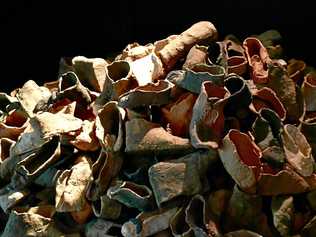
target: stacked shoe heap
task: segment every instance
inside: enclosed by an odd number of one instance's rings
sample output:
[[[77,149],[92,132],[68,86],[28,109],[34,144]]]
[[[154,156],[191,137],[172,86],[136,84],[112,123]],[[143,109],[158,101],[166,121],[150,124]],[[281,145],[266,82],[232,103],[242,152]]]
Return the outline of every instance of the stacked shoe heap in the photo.
[[[217,236],[231,237],[282,236],[316,236],[316,178],[314,158],[316,154],[316,70],[300,60],[284,58],[281,35],[275,29],[247,38],[241,43],[233,34],[219,42],[216,27],[210,22],[198,22],[182,33],[144,46],[134,43],[128,45],[115,59],[87,58],[82,56],[61,59],[58,80],[39,86],[33,81],[28,81],[21,87],[8,94],[0,92],[0,228],[3,236],[123,236],[127,237],[166,236],[184,237]]]

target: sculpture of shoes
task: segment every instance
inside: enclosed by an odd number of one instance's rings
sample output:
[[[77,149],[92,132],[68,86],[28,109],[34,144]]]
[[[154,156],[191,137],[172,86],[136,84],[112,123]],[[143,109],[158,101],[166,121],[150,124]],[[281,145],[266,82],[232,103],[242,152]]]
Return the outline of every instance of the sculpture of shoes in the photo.
[[[124,141],[123,136],[123,126],[124,126],[123,122],[125,118],[126,112],[120,107],[119,107],[117,102],[111,101],[104,105],[98,112],[95,125],[96,127],[96,135],[104,151],[111,151],[118,152],[122,147]]]
[[[77,74],[79,79],[81,83],[93,90],[97,92],[101,92],[103,87],[106,74],[106,67],[108,64],[104,59],[100,58],[87,58],[83,56],[77,56],[72,59],[72,66]]]
[[[144,86],[151,83],[156,82],[161,79],[165,76],[165,72],[163,66],[163,64],[160,59],[156,54],[155,52],[152,52],[147,55],[143,57],[131,62],[131,66],[134,77],[137,82],[138,86]]]
[[[316,100],[315,102],[316,96],[315,98],[316,90],[316,74],[310,73],[308,73],[304,78],[304,83],[303,81],[302,87],[303,95],[305,103],[306,108],[305,106],[306,113],[316,111]]]
[[[20,185],[24,186],[30,177],[31,178],[30,182],[31,181],[47,169],[50,162],[56,162],[60,154],[59,138],[55,137],[54,139],[50,138],[44,140],[40,139],[40,145],[37,147],[33,147],[33,149],[29,149],[21,153],[17,153],[13,152],[16,147],[17,143],[12,146],[10,150],[10,156],[1,163],[0,168],[0,177],[7,181],[14,177],[13,185]],[[36,139],[32,140],[26,133],[25,137],[25,141],[27,141],[27,145],[22,141],[17,149],[28,147],[28,145],[35,145],[32,143],[36,143]],[[32,170],[32,174],[28,173],[27,168],[23,166],[23,162],[27,162],[28,158],[30,161],[34,159],[39,159],[40,163],[32,161],[30,165],[30,169]],[[48,160],[47,163],[41,164],[43,158],[45,162],[46,159],[51,158],[51,160]],[[38,164],[40,169],[37,171],[32,169],[38,168],[34,163]],[[21,174],[17,173],[17,170],[21,171]],[[20,168],[19,162],[22,162]],[[34,175],[33,179],[31,177]]]
[[[236,73],[236,74],[241,76],[245,74],[247,71],[248,66],[246,57],[244,56],[232,56],[227,59],[227,72],[230,73]]]
[[[8,138],[0,138],[0,167],[2,163],[2,162],[10,156],[10,149],[15,143],[16,142]]]
[[[244,229],[255,230],[264,236],[272,237],[273,232],[269,226],[267,220],[266,214],[262,212],[263,200],[262,196],[256,194],[252,194],[246,193],[239,189],[237,185],[235,185],[233,191],[232,195],[229,201],[225,217],[226,222],[224,229],[232,230],[237,229]]]
[[[122,227],[121,232],[124,237],[144,237],[151,236],[164,230],[168,229],[170,222],[171,218],[174,216],[178,209],[178,207],[174,207],[172,208],[168,208],[158,209],[154,211],[148,212],[143,212],[141,213],[133,219],[131,219],[127,222],[124,223]]]
[[[268,108],[272,110],[277,113],[281,120],[284,121],[286,117],[286,111],[283,105],[273,90],[267,87],[264,87],[260,89],[253,92],[252,96],[253,96],[252,104],[250,106],[251,109],[257,113],[259,113],[260,110],[264,108]]]
[[[188,29],[180,34],[176,36],[172,39],[157,52],[158,56],[160,57],[162,61],[166,71],[170,71],[178,61],[181,58],[187,54],[192,47],[196,44],[204,45],[211,42],[216,40],[218,35],[216,29],[212,23],[206,21],[202,21],[193,25]]]
[[[77,76],[74,72],[66,72],[68,73],[63,74],[59,80],[59,86],[58,84],[59,94],[57,95],[58,99],[61,99],[66,98],[72,101],[77,101],[79,104],[86,105],[90,104],[92,101],[91,97],[87,88],[83,86]]]
[[[190,122],[192,117],[193,107],[196,101],[197,96],[194,94],[190,92],[186,92],[186,93],[181,94],[174,102],[170,103],[165,106],[161,107],[162,120],[165,125],[169,128],[172,135],[183,137],[187,137],[189,136],[189,132]]]
[[[200,237],[215,236],[213,237],[221,236],[218,229],[218,224],[220,223],[215,223],[212,219],[209,208],[202,195],[195,195],[191,200],[187,207],[185,211],[185,219],[189,227],[193,230],[194,234],[194,236]]]
[[[235,41],[228,39],[223,40],[225,41],[217,42],[218,46],[217,50],[218,54],[215,62],[212,61],[212,59],[208,59],[211,64],[215,63],[220,65],[224,67],[226,69],[227,73],[227,74],[234,73],[241,76],[245,74],[248,68],[248,64],[244,49],[240,44],[235,42]],[[214,48],[210,48],[209,50],[214,50]],[[215,47],[215,52],[213,53],[216,53],[216,49]]]
[[[268,64],[272,63],[272,62],[266,49],[260,41],[259,39],[253,37],[249,37],[244,40],[243,45],[251,71],[251,77],[255,84],[264,84],[268,82]]]
[[[36,150],[39,150],[42,145],[51,139],[55,135],[64,135],[68,134],[72,132],[77,132],[82,126],[82,120],[73,116],[74,115],[59,113],[55,114],[47,112],[37,113],[32,119],[31,117],[30,122],[23,134],[19,137],[15,144],[12,148],[10,152],[10,157],[12,158],[18,156],[22,159],[26,157],[30,153]]]
[[[257,188],[257,193],[261,195],[267,196],[271,196],[291,194],[303,193],[310,190],[310,186],[304,178],[294,171],[292,167],[291,167],[286,163],[281,170],[275,170],[268,166],[263,166],[263,170]]]
[[[301,232],[303,235],[304,236],[311,237],[315,235],[316,231],[316,217],[314,216],[311,220],[306,223],[306,225],[302,228]]]
[[[148,159],[148,156],[144,155],[145,156],[134,155],[130,155],[129,158],[124,160],[124,163],[122,169],[122,179],[128,181],[130,181],[136,183],[140,185],[146,185],[148,188],[150,185],[148,177],[148,169],[153,165],[158,162],[157,156],[150,159]]]
[[[38,86],[34,81],[30,80],[23,85],[23,87],[17,90],[16,97],[24,111],[31,117],[33,116],[33,112],[36,107],[38,103],[44,102],[44,103],[48,101],[51,96],[51,91],[47,88],[42,86]]]
[[[212,216],[213,220],[217,222],[218,223],[220,223],[220,221],[223,217],[225,213],[230,199],[232,194],[232,191],[227,189],[218,189],[218,190],[211,192],[206,200],[207,204],[209,207],[209,211]]]
[[[136,88],[129,91],[121,95],[118,100],[118,105],[123,108],[127,108],[131,109],[139,107],[148,106],[152,105],[159,106],[169,103],[171,96],[170,97],[172,87],[175,86],[167,80],[160,80],[155,83],[149,83],[143,86],[136,87]]]
[[[62,174],[63,170],[56,169],[54,166],[49,168],[34,180],[33,182],[37,185],[48,188],[51,188],[56,186],[56,184],[58,177]]]
[[[92,151],[90,152],[96,151],[100,148],[100,144],[98,139],[95,133],[96,126],[94,121],[84,120],[82,124],[82,127],[80,133],[75,135],[74,138],[69,141],[70,145],[71,144],[78,149],[82,151]]]
[[[122,206],[119,202],[115,200],[110,198],[105,194],[106,195],[103,195],[97,200],[92,203],[92,206],[93,212],[97,218],[109,219],[113,220],[118,219],[121,213],[122,207]]]
[[[154,205],[152,192],[148,187],[144,185],[140,185],[127,181],[122,182],[118,181],[117,181],[115,185],[111,186],[107,191],[107,196],[111,199],[116,200],[121,203],[128,207],[132,208],[136,208],[141,211],[147,211],[153,209]]]
[[[105,80],[103,88],[101,93],[95,102],[95,108],[97,112],[105,104],[111,100],[118,100],[119,96],[134,88],[138,86],[137,82],[133,76],[132,68],[129,62],[124,60],[119,60],[113,62],[107,66],[107,71]]]
[[[208,56],[207,47],[198,45],[194,45],[187,54],[186,59],[182,67],[184,69],[190,69],[195,66],[193,65],[200,64],[206,64],[207,62]]]
[[[125,152],[129,153],[146,154],[154,154],[158,155],[169,154],[186,154],[192,151],[192,147],[188,139],[183,138],[171,135],[162,127],[158,124],[150,122],[144,119],[139,118],[135,118],[125,123],[126,131],[126,145]]]
[[[13,209],[14,208],[30,194],[30,191],[27,189],[19,190],[11,189],[13,188],[9,185],[8,185],[4,187],[3,187],[0,192],[0,206],[2,210],[6,213],[10,212],[12,208]]]
[[[93,117],[93,115],[91,109],[89,111],[89,107],[92,102],[92,97],[90,92],[87,88],[82,85],[79,79],[75,73],[71,71],[62,75],[60,79],[59,78],[58,92],[55,99],[53,96],[51,99],[52,106],[53,105],[64,100],[72,102],[75,101],[77,102],[76,105],[75,113],[76,117],[82,118],[83,119],[87,119]]]
[[[54,206],[39,206],[37,207],[32,207],[28,209],[24,208],[13,210],[10,214],[6,227],[3,232],[3,236],[13,237],[32,236],[59,236],[63,235],[54,225],[52,218],[54,211]],[[12,231],[12,227],[14,227],[14,231]]]
[[[50,107],[47,112],[48,112],[56,114],[61,113],[65,114],[69,114],[75,116],[76,109],[77,103],[76,101],[72,102],[71,102],[67,99],[57,102]]]
[[[80,225],[84,225],[93,214],[92,206],[91,205],[88,201],[85,201],[84,205],[81,210],[77,211],[74,211],[70,212],[70,214],[73,220]]]
[[[250,91],[248,87],[243,78],[235,74],[232,74],[227,77],[226,78],[224,84],[230,95],[227,100],[227,104],[225,106],[225,115],[229,116],[232,115],[236,115],[238,112],[238,110],[248,108],[252,100],[252,96]]]
[[[190,126],[190,138],[192,145],[196,148],[203,148],[214,149],[218,148],[218,144],[222,138],[224,127],[224,109],[227,99],[231,94],[223,87],[218,86],[210,82],[204,82],[202,85],[201,91],[197,99],[193,108],[193,112],[191,121]]]
[[[223,44],[225,50],[228,57],[228,58],[236,56],[245,56],[244,48],[243,48],[241,44],[237,43],[235,40],[229,39],[225,38],[227,39],[223,39],[225,40],[220,43]]]
[[[259,111],[258,116],[252,126],[252,134],[254,138],[255,142],[260,148],[263,151],[267,148],[271,146],[282,146],[282,143],[281,134],[283,130],[283,125],[282,121],[278,115],[277,113],[272,110],[267,108],[264,108]]]
[[[3,138],[7,138],[13,140],[17,140],[21,133],[23,133],[29,123],[29,119],[26,114],[19,109],[15,109],[10,111],[4,116],[3,121],[0,121],[0,137]]]
[[[179,158],[174,160],[170,160],[162,162],[157,163],[150,167],[148,171],[149,179],[158,206],[161,206],[165,203],[169,201],[174,200],[178,197],[183,196],[190,196],[202,192],[205,188],[202,179],[206,173],[210,165],[218,160],[218,156],[216,151],[212,150],[207,150],[205,151],[198,151]],[[166,179],[168,182],[166,183]]]
[[[34,153],[22,160],[16,164],[15,171],[12,177],[11,183],[13,187],[19,189],[25,187],[46,171],[49,167],[53,165],[59,160],[60,156],[60,140],[59,136],[54,136],[50,141],[43,145],[38,153]]]
[[[76,165],[72,166],[71,170],[66,170],[59,176],[56,185],[56,189],[55,206],[57,212],[75,212],[82,211],[85,206],[87,201],[85,197],[86,190],[89,183],[92,177],[92,171],[90,162],[90,158],[86,156],[79,156],[76,161]]]
[[[178,237],[195,237],[193,229],[190,227],[186,221],[186,216],[185,212],[186,208],[185,206],[179,208],[175,215],[171,218],[170,223],[170,228],[172,232],[173,236]]]
[[[294,81],[290,78],[285,68],[279,65],[275,64],[274,65],[270,65],[268,70],[269,74],[269,81],[266,86],[272,89],[280,100],[284,106],[286,110],[286,116],[287,114],[286,120],[291,123],[295,123],[299,121],[303,117],[305,112],[303,95],[301,91]]]
[[[176,70],[171,72],[167,75],[166,79],[173,83],[177,86],[184,89],[196,94],[199,94],[203,81],[211,81],[218,85],[224,85],[225,70],[223,67],[216,65],[207,65],[201,64],[199,65],[195,65],[193,69],[181,70]]]
[[[275,112],[269,109],[260,109],[258,116],[252,126],[252,134],[254,137],[255,142],[260,148],[262,152],[262,161],[267,162],[268,166],[274,168],[278,170],[281,169],[286,161],[285,154],[283,147],[283,142],[281,136],[283,129],[283,125],[281,120]]]
[[[282,124],[276,113],[268,109],[262,109],[259,116],[253,126],[255,140],[258,146],[245,134],[237,139],[230,139],[241,142],[243,136],[245,140],[242,142],[244,147],[238,153],[238,146],[234,146],[237,148],[236,156],[249,153],[246,160],[233,159],[229,159],[229,155],[225,155],[225,150],[229,151],[227,138],[232,132],[241,134],[240,132],[231,130],[228,135],[224,138],[223,147],[219,149],[220,156],[226,169],[238,185],[241,190],[250,193],[258,193],[262,195],[274,195],[304,192],[315,188],[315,178],[311,173],[312,159],[308,158],[305,163],[302,161],[301,156],[310,150],[305,145],[304,140],[294,128],[289,132],[287,127],[283,128]],[[300,169],[305,164],[310,168],[305,172],[309,172],[307,177],[303,177],[294,171],[285,161],[292,163],[296,166],[296,169]],[[293,133],[301,138],[298,145],[293,143]],[[301,144],[300,150],[306,148],[305,153],[298,152]],[[246,172],[250,173],[244,178],[243,176]],[[295,149],[289,150],[289,146]],[[248,145],[250,141],[253,145]],[[285,185],[287,183],[293,185]],[[293,155],[297,152],[298,155]]]
[[[312,153],[313,157],[316,157],[316,118],[309,118],[311,119],[306,119],[302,121],[301,122],[300,129],[302,133],[303,133],[306,138],[312,149]]]
[[[127,45],[119,56],[114,59],[117,60],[125,60],[130,61],[132,62],[136,60],[144,57],[150,54],[154,49],[154,45],[151,43],[144,45],[146,46],[141,45],[136,42],[132,43]]]
[[[227,72],[230,73],[235,73],[238,75],[244,75],[247,71],[248,66],[246,57],[244,56],[232,56],[227,59]]]
[[[224,138],[222,147],[219,148],[219,155],[222,162],[226,170],[237,184],[241,190],[251,193],[255,193],[256,189],[256,185],[260,177],[261,173],[261,160],[262,154],[260,149],[252,140],[248,135],[237,130],[232,129]]]
[[[104,236],[105,237],[113,237],[120,236],[121,234],[121,225],[115,223],[107,220],[101,219],[103,218],[99,218],[97,219],[92,219],[85,227],[84,233],[86,237]]]
[[[123,162],[122,157],[119,153],[101,151],[97,160],[92,166],[92,172],[93,180],[90,181],[88,187],[86,194],[87,199],[94,201],[97,201],[101,196],[105,194],[113,178],[117,176],[121,168]]]
[[[272,198],[271,207],[271,209],[273,217],[273,223],[276,229],[277,229],[281,236],[289,236],[292,231],[293,231],[292,227],[294,222],[294,200],[293,196],[276,196]]]
[[[9,112],[8,109],[13,103],[18,103],[18,100],[16,98],[6,94],[7,93],[0,92],[0,115],[1,113],[0,118],[1,118],[0,121],[2,121],[3,115]]]
[[[282,136],[283,145],[287,161],[294,169],[298,173],[303,177],[307,177],[312,175],[314,171],[314,166],[315,164],[314,159],[311,153],[311,148],[306,138],[305,137],[296,126],[290,124],[286,124],[283,131]]]
[[[287,71],[291,79],[296,82],[296,83],[300,85],[303,83],[304,77],[304,72],[306,68],[306,64],[305,62],[301,60],[292,59],[290,60],[289,61],[287,67]]]

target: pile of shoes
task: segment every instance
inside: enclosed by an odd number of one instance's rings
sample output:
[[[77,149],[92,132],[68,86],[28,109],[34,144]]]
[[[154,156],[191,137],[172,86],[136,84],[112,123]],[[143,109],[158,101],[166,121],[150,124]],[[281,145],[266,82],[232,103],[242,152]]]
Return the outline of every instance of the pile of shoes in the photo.
[[[217,30],[212,23],[204,21],[195,24],[182,33],[146,45],[130,44],[118,55],[113,58],[87,58],[83,56],[61,59],[57,80],[40,85],[31,80],[10,93],[0,92],[0,231],[4,237],[45,236],[63,236],[186,237],[229,237],[316,236],[316,169],[314,157],[316,157],[316,69],[299,60],[285,58],[282,46],[282,37],[278,31],[272,30],[246,38],[241,42],[233,35],[229,35],[219,42]]]

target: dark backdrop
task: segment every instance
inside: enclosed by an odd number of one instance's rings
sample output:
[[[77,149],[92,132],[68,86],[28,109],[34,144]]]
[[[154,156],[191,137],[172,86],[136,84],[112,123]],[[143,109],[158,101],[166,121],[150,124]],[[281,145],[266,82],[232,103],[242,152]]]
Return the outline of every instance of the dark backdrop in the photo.
[[[103,57],[111,52],[116,52],[124,48],[126,44],[135,41],[146,43],[163,38],[174,33],[179,33],[195,22],[201,20],[209,20],[214,23],[222,37],[229,33],[233,33],[241,38],[253,34],[257,34],[272,28],[278,29],[284,37],[284,45],[289,56],[304,59],[309,63],[316,66],[316,61],[314,55],[316,48],[314,41],[315,21],[315,15],[313,11],[312,1],[286,1],[276,0],[272,1],[236,0],[212,1],[184,0],[177,4],[173,1],[130,1],[124,0],[75,2],[66,0],[61,3],[57,1],[11,1],[1,1],[0,6],[1,38],[0,51],[1,65],[0,91],[8,91],[23,84],[27,79],[33,79],[39,83],[56,79],[59,57],[64,56],[83,55],[89,57]]]

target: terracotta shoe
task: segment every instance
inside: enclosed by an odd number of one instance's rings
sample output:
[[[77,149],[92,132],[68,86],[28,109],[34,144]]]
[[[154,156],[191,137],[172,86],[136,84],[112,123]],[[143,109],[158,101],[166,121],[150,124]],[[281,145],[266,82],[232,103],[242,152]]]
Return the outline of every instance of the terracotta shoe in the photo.
[[[223,134],[224,128],[224,109],[227,99],[231,94],[223,87],[217,86],[210,82],[204,82],[202,85],[201,91],[197,99],[193,108],[193,112],[191,121],[190,126],[190,138],[192,145],[196,148],[203,148],[214,149],[218,148],[218,144],[220,141]]]
[[[150,122],[146,120],[139,118],[135,118],[125,123],[126,129],[126,145],[125,152],[129,153],[140,154],[154,154],[158,155],[169,154],[187,154],[193,150],[191,145],[188,139],[178,137],[170,134],[162,127],[158,124]]]
[[[191,48],[186,57],[186,59],[182,67],[184,69],[190,69],[195,66],[193,65],[200,64],[206,64],[207,62],[208,56],[207,47],[203,46],[196,45]]]
[[[127,222],[124,223],[122,227],[121,232],[124,237],[137,236],[142,236],[144,237],[151,236],[169,228],[169,224],[172,217],[174,216],[178,209],[178,207],[173,207],[175,208],[158,209],[154,211],[150,212],[143,212],[139,214],[136,218],[132,219]]]
[[[304,106],[304,102],[303,95],[301,91],[294,81],[290,78],[285,68],[277,64],[269,65],[268,73],[269,71],[269,81],[266,86],[272,89],[285,107],[287,114],[287,119],[286,117],[287,122],[293,123],[297,123],[304,115],[305,110]]]
[[[302,133],[303,133],[310,145],[312,149],[312,153],[313,157],[316,157],[316,118],[309,118],[311,119],[306,119],[302,121],[301,122],[300,129]]]
[[[300,85],[303,83],[304,77],[304,72],[307,66],[305,62],[301,60],[292,59],[288,61],[287,70],[288,73],[291,79],[295,81],[296,83]]]
[[[16,164],[16,168],[11,180],[12,187],[19,189],[25,187],[33,181],[59,160],[61,151],[60,148],[60,140],[59,136],[55,136],[48,142],[42,146],[39,152],[31,155],[22,160]]]
[[[261,160],[262,154],[260,149],[252,140],[248,135],[237,130],[232,130],[223,138],[223,146],[219,148],[219,155],[224,166],[227,171],[231,176],[234,180],[240,189],[246,192],[255,193],[256,189],[256,185],[261,175]]]
[[[193,67],[192,70],[176,70],[171,72],[167,75],[166,79],[173,83],[178,87],[185,89],[195,94],[199,94],[203,82],[207,81],[211,81],[218,85],[224,85],[225,70],[223,67],[216,65],[211,65],[198,64]]]
[[[29,117],[33,117],[33,113],[38,103],[46,103],[52,95],[49,89],[45,87],[41,86],[38,86],[34,81],[30,80],[23,85],[23,87],[17,90],[15,95],[19,102],[22,109]]]
[[[97,160],[92,166],[92,175],[93,179],[89,180],[89,184],[86,192],[86,196],[88,200],[97,201],[101,196],[105,194],[113,178],[117,175],[121,168],[123,162],[122,157],[120,153],[108,152],[101,151]]]
[[[76,165],[72,166],[71,170],[64,170],[62,174],[58,177],[55,189],[56,189],[55,206],[57,212],[65,212],[76,213],[85,210],[87,199],[86,201],[85,195],[90,179],[91,181],[92,175],[91,162],[89,156],[79,156],[76,161]],[[80,177],[80,179],[77,178]]]
[[[35,236],[59,236],[63,234],[54,226],[54,223],[52,217],[55,211],[53,206],[41,206],[37,207],[33,207],[28,209],[22,208],[12,211],[9,217],[8,223],[5,228],[3,234],[5,236],[11,237],[16,236],[28,236],[26,235]],[[12,231],[12,226],[16,227],[15,231]]]
[[[268,82],[268,64],[272,63],[272,62],[266,49],[260,41],[259,39],[251,37],[244,39],[243,45],[251,71],[251,79],[257,84],[264,84]]]
[[[243,111],[248,110],[252,100],[252,96],[248,86],[243,78],[235,74],[230,74],[232,75],[227,76],[224,82],[224,85],[226,89],[230,94],[230,95],[227,99],[227,101],[224,110],[225,116],[235,116],[241,113],[238,111]]]
[[[206,173],[208,169],[209,165],[218,160],[217,153],[213,150],[209,150],[207,151],[200,151],[192,153],[180,158],[163,162],[160,162],[150,167],[148,171],[149,179],[158,206],[162,206],[163,204],[176,198],[182,196],[189,196],[201,193],[204,187],[204,183],[202,183],[202,178]],[[169,181],[167,186],[165,180],[167,179]]]
[[[202,21],[193,25],[188,29],[172,39],[162,49],[158,51],[158,55],[161,59],[167,72],[170,71],[180,58],[187,54],[190,49],[196,44],[204,44],[209,43],[216,40],[218,35],[216,29],[212,23],[206,21]]]
[[[105,194],[106,195],[103,195],[97,200],[92,203],[92,205],[93,213],[94,213],[96,217],[101,218],[114,220],[119,218],[120,214],[121,214],[122,206],[119,202],[110,198]]]
[[[186,207],[182,207],[180,208],[179,208],[175,215],[171,218],[170,223],[170,228],[172,232],[173,236],[178,237],[195,237],[193,229],[189,226],[185,219],[186,217],[185,211]]]
[[[252,94],[253,98],[252,103],[250,106],[251,109],[257,113],[259,113],[261,109],[266,108],[270,109],[277,113],[281,120],[284,121],[286,117],[286,111],[283,105],[273,90],[267,87],[264,87],[258,90],[257,90]]]
[[[210,212],[209,207],[203,196],[199,195],[195,195],[191,200],[187,207],[185,211],[185,218],[186,222],[188,225],[193,231],[195,236],[212,236],[217,237],[221,236],[221,235],[218,229],[218,223],[215,223],[212,217]]]
[[[101,218],[97,218],[90,221],[85,227],[85,231],[84,233],[86,237],[92,237],[106,235],[104,236],[111,237],[120,236],[121,234],[121,228],[122,226],[111,221],[106,220]]]
[[[77,74],[79,79],[81,83],[93,90],[97,92],[101,92],[103,88],[105,78],[106,74],[106,66],[109,64],[104,59],[100,58],[87,58],[83,56],[77,56],[72,59],[72,66]]]
[[[170,103],[165,106],[161,107],[161,111],[163,124],[166,124],[170,130],[171,134],[177,136],[184,137],[188,137],[189,135],[189,129],[193,111],[193,107],[196,101],[197,97],[198,96],[190,92],[186,92],[186,93],[181,94],[174,102]]]
[[[116,200],[124,205],[132,208],[136,208],[141,211],[147,211],[153,209],[154,205],[153,204],[153,195],[151,191],[147,186],[143,185],[139,185],[131,182],[125,181],[123,182],[118,182],[113,186],[110,187],[107,191],[107,196],[111,199]]]
[[[316,95],[316,74],[310,73],[309,73],[304,77],[304,81],[302,87],[303,95],[305,103],[305,108],[306,112],[312,112],[316,111],[316,101],[315,103]]]
[[[123,137],[123,133],[124,121],[126,114],[125,110],[118,106],[118,103],[115,101],[111,101],[106,104],[98,111],[95,124],[96,127],[95,132],[103,150],[105,151],[116,152],[120,151],[122,147],[124,138]]]
[[[226,211],[224,228],[228,230],[241,229],[246,229],[255,230],[263,236],[271,237],[276,235],[272,235],[273,231],[268,224],[267,216],[262,210],[263,200],[262,196],[256,194],[252,194],[246,193],[239,189],[237,185],[235,185],[233,191],[232,195],[229,201],[228,206]]]
[[[123,108],[127,108],[131,109],[139,107],[154,105],[155,106],[159,106],[170,103],[171,97],[171,90],[174,85],[167,80],[160,80],[156,83],[150,83],[146,85],[137,87],[136,88],[125,93],[120,96],[118,100],[118,105]]]
[[[29,124],[29,119],[27,115],[19,109],[14,109],[3,115],[2,121],[0,121],[0,137],[3,138],[7,138],[13,140],[17,140],[18,137],[24,132],[26,128]]]
[[[124,60],[119,60],[113,62],[107,66],[106,76],[103,88],[101,94],[97,98],[94,105],[96,112],[104,105],[108,102],[112,100],[118,100],[119,96],[132,89],[138,86],[137,82],[133,76],[132,68],[129,62]]]
[[[221,48],[221,53],[218,59],[220,64],[224,66],[227,70],[227,74],[232,73],[236,73],[236,74],[241,76],[245,74],[248,68],[247,58],[246,57],[244,49],[241,45],[231,40],[225,39],[227,40],[221,41],[223,42],[218,42]]]

